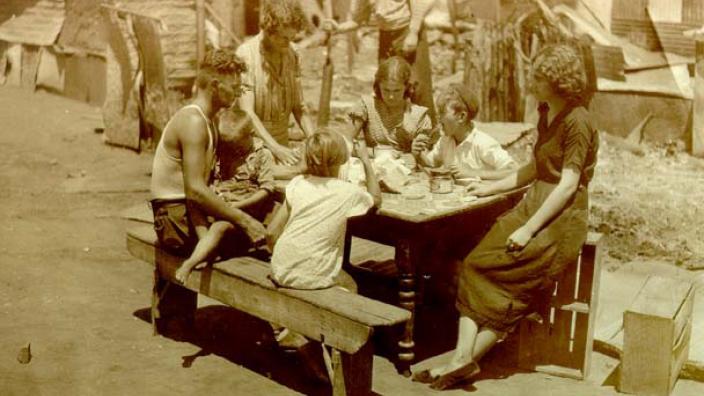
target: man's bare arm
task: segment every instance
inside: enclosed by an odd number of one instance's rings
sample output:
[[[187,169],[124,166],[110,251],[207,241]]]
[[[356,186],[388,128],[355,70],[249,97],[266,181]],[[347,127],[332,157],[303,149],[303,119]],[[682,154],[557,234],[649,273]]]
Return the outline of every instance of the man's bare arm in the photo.
[[[265,232],[264,227],[252,217],[240,210],[231,208],[212,191],[208,187],[206,177],[203,171],[206,167],[206,155],[209,138],[205,121],[199,115],[185,115],[176,120],[175,130],[181,147],[183,168],[184,187],[187,200],[195,204],[205,213],[214,217],[225,220],[242,227],[251,239],[256,243],[264,238]]]
[[[271,151],[278,160],[286,164],[292,164],[296,162],[296,158],[292,150],[278,143],[272,136],[263,124],[261,120],[254,110],[254,92],[248,91],[243,93],[238,102],[240,108],[247,113],[251,120],[256,134],[262,139],[265,144]]]

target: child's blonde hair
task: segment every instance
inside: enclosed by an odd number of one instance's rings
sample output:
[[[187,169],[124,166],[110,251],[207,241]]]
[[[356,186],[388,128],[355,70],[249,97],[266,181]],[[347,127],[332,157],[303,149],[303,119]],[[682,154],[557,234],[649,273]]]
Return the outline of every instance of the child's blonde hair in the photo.
[[[343,136],[339,134],[325,129],[318,131],[306,139],[305,144],[305,158],[308,171],[309,174],[321,177],[335,177],[338,175],[332,174],[331,168],[337,166],[344,164],[349,158],[349,154],[345,140]]]

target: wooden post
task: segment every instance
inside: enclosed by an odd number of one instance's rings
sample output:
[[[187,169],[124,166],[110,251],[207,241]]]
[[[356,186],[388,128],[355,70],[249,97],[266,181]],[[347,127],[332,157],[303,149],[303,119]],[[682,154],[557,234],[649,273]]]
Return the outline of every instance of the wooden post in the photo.
[[[196,0],[196,30],[197,52],[196,50],[197,58],[197,68],[199,68],[202,61],[203,61],[205,53],[205,9],[204,0]]]
[[[232,23],[231,28],[232,32],[240,38],[245,37],[247,32],[246,27],[246,0],[238,0],[233,2],[232,17],[231,21]]]
[[[330,104],[332,92],[332,88],[334,73],[334,66],[331,55],[332,49],[332,35],[328,33],[326,38],[327,42],[325,61],[322,77],[320,98],[319,100],[317,126],[328,126],[330,112]],[[331,0],[324,0],[324,9],[325,17],[331,19],[333,10]]]
[[[334,374],[332,381],[332,392],[333,396],[359,395],[368,395],[372,394],[373,355],[373,347],[371,341],[354,354],[350,354],[342,353],[335,349],[332,350],[332,366]]]
[[[234,5],[235,3],[230,0],[213,0],[210,7],[213,11],[215,16],[219,18],[218,24],[223,23],[220,27],[219,42],[221,47],[229,47],[233,45],[233,40],[229,33],[233,24],[232,18]]]
[[[691,151],[693,155],[700,157],[704,157],[704,36],[700,35],[696,37],[695,48],[695,75],[694,94],[691,139]]]
[[[356,31],[351,31],[346,34],[347,36],[347,70],[349,74],[353,73],[355,59],[355,55],[357,51],[358,43],[357,35]]]
[[[456,64],[458,59],[460,55],[459,40],[459,33],[456,22],[457,16],[457,8],[455,0],[447,0],[447,6],[451,24],[451,29],[453,37],[453,44],[454,48],[453,55],[451,63],[451,72],[453,75],[456,71]]]

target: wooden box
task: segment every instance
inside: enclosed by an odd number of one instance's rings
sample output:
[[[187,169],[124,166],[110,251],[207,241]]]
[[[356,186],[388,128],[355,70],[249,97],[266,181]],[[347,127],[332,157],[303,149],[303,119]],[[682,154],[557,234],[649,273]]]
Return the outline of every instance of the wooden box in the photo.
[[[689,345],[691,334],[694,291],[691,283],[675,279],[651,276],[647,280],[629,309],[624,312],[624,340],[619,387],[620,392],[642,395],[669,395],[679,374],[681,367],[688,357]]]
[[[552,294],[544,296],[545,301],[537,307],[543,322],[525,320],[521,321],[519,334],[518,363],[520,368],[542,372],[554,375],[578,379],[586,378],[589,372],[593,342],[593,332],[597,308],[601,262],[600,251],[601,234],[590,232],[577,260],[567,266],[564,271],[561,280],[556,284]]]

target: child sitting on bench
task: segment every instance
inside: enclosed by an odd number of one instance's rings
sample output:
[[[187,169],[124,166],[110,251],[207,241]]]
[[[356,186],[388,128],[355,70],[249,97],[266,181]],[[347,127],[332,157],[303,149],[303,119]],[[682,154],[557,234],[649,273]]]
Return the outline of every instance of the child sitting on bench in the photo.
[[[425,166],[434,167],[441,166],[451,171],[455,179],[479,178],[484,179],[499,179],[509,174],[517,165],[513,159],[494,138],[477,128],[473,120],[479,111],[478,101],[466,88],[459,84],[452,84],[440,92],[437,102],[438,117],[442,127],[443,136],[437,141],[430,151],[427,137],[421,137],[413,142],[412,150],[417,162]]]
[[[261,223],[273,208],[272,194],[274,190],[273,156],[260,140],[253,138],[253,129],[248,117],[243,111],[230,109],[221,113],[218,124],[220,136],[216,151],[217,159],[214,182],[210,187],[231,207],[243,210]],[[221,242],[233,225],[226,221],[219,220],[212,225],[205,236],[200,239],[190,257],[184,261],[175,274],[177,280],[184,284],[193,269],[201,266],[218,251],[218,245],[228,248],[224,255],[231,256],[251,246],[247,239],[239,237],[239,232],[226,239],[230,242],[222,245]]]
[[[305,142],[305,155],[307,174],[297,176],[287,185],[285,202],[274,216],[267,230],[267,241],[273,252],[271,260],[273,281],[281,286],[299,289],[319,289],[340,285],[339,279],[350,277],[341,271],[347,218],[363,215],[371,208],[381,204],[381,194],[376,176],[372,168],[366,146],[363,141],[359,142],[356,151],[363,165],[366,177],[366,189],[338,178],[340,166],[346,162],[350,155],[343,136],[335,132],[321,131],[310,136]],[[356,288],[353,284],[346,288]]]
[[[338,286],[355,294],[358,288],[351,276],[342,270],[345,232],[348,218],[365,214],[373,206],[380,206],[381,192],[369,158],[365,142],[361,141],[356,150],[363,165],[366,178],[366,189],[338,178],[340,166],[348,161],[350,155],[344,136],[333,132],[321,131],[307,138],[305,145],[306,174],[294,177],[287,186],[285,202],[277,211],[267,229],[267,242],[273,252],[271,260],[273,282],[279,286],[298,289],[320,289]],[[297,349],[306,367],[316,380],[327,381],[327,375],[321,368],[315,352],[314,343],[299,334],[272,324],[280,348]]]

